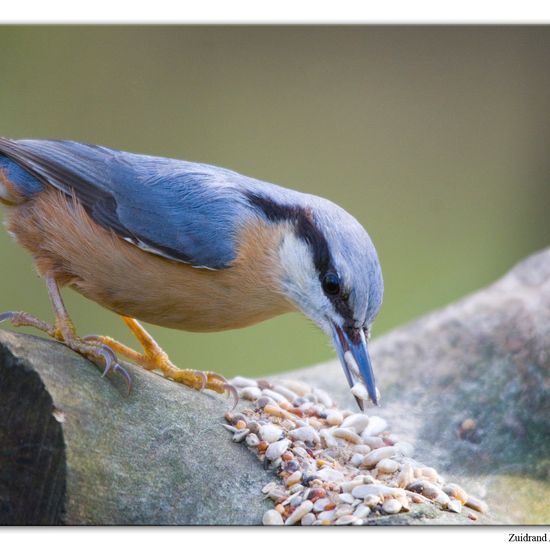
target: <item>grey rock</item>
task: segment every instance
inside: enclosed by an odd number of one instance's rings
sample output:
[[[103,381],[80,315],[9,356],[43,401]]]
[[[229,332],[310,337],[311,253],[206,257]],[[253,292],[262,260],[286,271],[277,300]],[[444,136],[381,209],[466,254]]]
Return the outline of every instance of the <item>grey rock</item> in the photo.
[[[102,379],[97,367],[61,344],[32,336],[0,330],[0,524],[199,524],[261,524],[264,512],[274,506],[262,495],[261,488],[276,478],[273,473],[264,470],[257,459],[245,446],[231,441],[232,434],[223,428],[224,415],[232,406],[229,399],[207,392],[199,393],[132,365],[125,365],[133,379],[133,392],[127,397],[124,381],[117,377]]]

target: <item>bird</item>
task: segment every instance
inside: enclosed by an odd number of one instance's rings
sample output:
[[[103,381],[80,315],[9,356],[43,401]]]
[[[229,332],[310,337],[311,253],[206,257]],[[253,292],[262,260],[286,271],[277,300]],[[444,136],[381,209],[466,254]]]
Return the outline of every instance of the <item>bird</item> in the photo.
[[[214,332],[246,327],[285,313],[300,311],[331,338],[350,388],[361,383],[373,404],[379,401],[367,343],[383,297],[384,284],[378,254],[366,230],[351,214],[327,199],[248,177],[231,170],[207,164],[134,153],[68,140],[20,139],[0,138],[0,201],[6,208],[5,226],[12,237],[31,254],[38,272],[44,279],[55,317],[53,325],[21,310],[0,313],[0,320],[41,330],[92,361],[106,373],[120,373],[131,389],[131,377],[118,360],[119,356],[197,390],[209,389],[221,394],[237,392],[222,374],[176,366],[140,322],[192,332]],[[105,335],[79,336],[60,295],[63,287],[71,288],[90,300],[120,316],[144,348],[141,353]],[[361,410],[363,399],[356,398]]]

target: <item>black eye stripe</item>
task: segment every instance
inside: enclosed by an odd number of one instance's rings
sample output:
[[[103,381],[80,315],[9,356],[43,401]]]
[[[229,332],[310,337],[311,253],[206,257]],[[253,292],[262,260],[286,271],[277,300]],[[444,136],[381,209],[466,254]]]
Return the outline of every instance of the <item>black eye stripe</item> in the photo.
[[[268,198],[249,192],[245,195],[252,206],[260,209],[269,220],[273,222],[289,221],[294,224],[296,235],[309,245],[313,255],[314,264],[325,295],[329,298],[337,312],[345,319],[353,319],[353,314],[350,303],[348,301],[349,293],[347,289],[342,293],[342,284],[339,280],[340,289],[334,294],[325,291],[323,280],[328,273],[334,274],[339,278],[335,270],[328,243],[323,233],[314,221],[313,214],[308,208],[297,206],[280,204]]]
[[[331,257],[328,244],[322,232],[315,223],[313,218],[313,214],[310,209],[300,206],[279,204],[266,197],[260,196],[253,193],[246,193],[248,200],[254,207],[259,208],[270,221],[275,222],[288,221],[294,224],[295,231],[297,236],[309,245],[313,255],[313,259],[315,267],[321,278],[329,269],[331,265]]]

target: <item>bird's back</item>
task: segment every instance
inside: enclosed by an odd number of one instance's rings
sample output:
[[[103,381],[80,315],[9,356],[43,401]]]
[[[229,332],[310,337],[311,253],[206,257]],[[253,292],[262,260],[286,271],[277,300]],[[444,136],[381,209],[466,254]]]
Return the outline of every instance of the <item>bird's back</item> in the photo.
[[[235,237],[241,226],[249,220],[253,214],[245,196],[240,192],[242,176],[231,171],[202,164],[117,151],[103,147],[64,141],[23,140],[19,141],[0,140],[0,168],[22,196],[30,197],[43,190],[45,186],[51,186],[76,199],[83,205],[93,220],[103,227],[115,231],[120,237],[160,255],[197,266],[218,269],[228,266],[235,257]]]
[[[119,236],[151,252],[196,266],[217,269],[226,268],[235,259],[237,234],[247,225],[256,222],[259,217],[273,220],[273,212],[284,212],[290,208],[311,208],[321,215],[326,205],[331,204],[331,217],[337,209],[345,217],[337,223],[348,222],[351,216],[324,199],[285,188],[212,165],[138,154],[70,141],[32,140],[8,140],[0,137],[0,182],[2,172],[21,197],[29,198],[43,190],[45,186],[51,186],[78,200],[97,223],[106,228],[114,230]],[[8,195],[7,186],[0,183],[0,195]]]

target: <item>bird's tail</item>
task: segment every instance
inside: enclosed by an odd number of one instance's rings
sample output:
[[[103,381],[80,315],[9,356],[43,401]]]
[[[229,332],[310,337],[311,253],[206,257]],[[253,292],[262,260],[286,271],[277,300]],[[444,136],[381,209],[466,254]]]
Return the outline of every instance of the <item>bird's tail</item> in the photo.
[[[23,202],[23,198],[20,193],[18,193],[15,186],[8,178],[5,171],[2,169],[1,165],[2,163],[0,158],[0,203],[9,206],[13,206],[19,204]]]
[[[17,162],[2,154],[2,148],[0,142],[0,203],[10,206],[21,204],[37,192],[43,190],[43,184],[31,174],[18,164]],[[5,141],[9,143],[9,140],[4,140],[0,137],[0,141]]]

